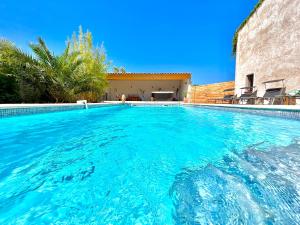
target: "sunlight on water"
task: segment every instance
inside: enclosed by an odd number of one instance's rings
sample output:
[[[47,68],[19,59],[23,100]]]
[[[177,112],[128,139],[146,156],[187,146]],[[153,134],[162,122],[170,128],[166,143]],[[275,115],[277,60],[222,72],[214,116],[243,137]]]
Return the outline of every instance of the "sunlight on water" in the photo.
[[[187,170],[177,175],[171,191],[176,207],[176,212],[174,218],[177,224],[271,224],[300,224],[300,142],[296,142],[286,147],[280,147],[269,149],[263,152],[252,149],[249,149],[242,153],[231,153],[224,157],[220,164],[214,165],[210,164],[198,170]]]
[[[293,224],[299,223],[299,143],[294,141],[300,137],[300,122],[298,121],[197,108],[169,107],[142,107],[114,106],[93,109],[6,118],[0,120],[0,224],[210,224],[280,224],[284,223]]]

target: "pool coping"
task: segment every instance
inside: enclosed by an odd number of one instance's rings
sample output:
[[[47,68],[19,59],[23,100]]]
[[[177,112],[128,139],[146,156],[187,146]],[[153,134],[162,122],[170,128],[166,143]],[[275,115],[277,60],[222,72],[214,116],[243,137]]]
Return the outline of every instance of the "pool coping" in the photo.
[[[300,105],[261,105],[231,104],[214,104],[194,103],[185,103],[181,101],[154,101],[156,102],[150,101],[126,101],[125,104],[144,105],[171,105],[192,106],[205,106],[210,107],[231,108],[251,109],[264,110],[274,110],[293,111],[300,111]],[[122,104],[122,102],[120,101],[104,101],[104,103],[115,104]]]
[[[0,118],[10,117],[17,116],[28,115],[45,113],[58,112],[76,110],[81,110],[86,108],[85,104],[79,103],[57,103],[49,104],[51,103],[47,103],[43,104],[0,104]],[[92,108],[110,106],[117,105],[119,104],[109,103],[88,103],[87,106],[88,108]]]
[[[210,109],[226,111],[248,114],[265,116],[272,117],[278,117],[288,119],[296,120],[300,120],[300,106],[298,105],[293,106],[283,105],[241,105],[219,104],[194,104],[184,103],[183,105],[187,107],[200,107]]]
[[[244,113],[260,115],[269,116],[282,117],[284,118],[300,120],[300,105],[242,105],[220,104],[197,104],[193,103],[173,102],[146,102],[126,101],[124,105],[139,106],[170,106],[197,107],[201,107],[210,109],[221,110]],[[0,118],[6,117],[26,115],[34,114],[55,112],[75,110],[85,109],[85,105],[81,103],[59,103],[51,104],[47,103],[45,104],[0,104]],[[120,101],[106,101],[99,103],[87,103],[88,108],[94,108],[107,106],[120,105],[124,104]]]
[[[183,105],[189,106],[202,106],[213,107],[226,108],[239,109],[258,110],[270,110],[289,111],[293,111],[300,112],[300,105],[249,105],[231,104],[205,104],[187,103],[183,103]]]
[[[37,107],[51,107],[73,106],[84,106],[84,104],[80,103],[33,103],[31,104],[26,103],[22,104],[0,104],[0,109],[24,108]],[[99,103],[88,103],[88,106],[95,106],[110,105],[114,105],[114,103],[110,103],[103,102]]]

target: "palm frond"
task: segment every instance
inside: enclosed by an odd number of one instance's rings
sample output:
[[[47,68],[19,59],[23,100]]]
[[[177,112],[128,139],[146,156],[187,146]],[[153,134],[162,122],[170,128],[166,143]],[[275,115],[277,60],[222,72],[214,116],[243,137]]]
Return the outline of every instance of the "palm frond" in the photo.
[[[38,44],[34,44],[32,43],[29,45],[30,47],[34,53],[40,64],[42,64],[47,67],[55,68],[56,67],[56,63],[55,56],[50,52],[45,43],[41,38],[38,38]]]

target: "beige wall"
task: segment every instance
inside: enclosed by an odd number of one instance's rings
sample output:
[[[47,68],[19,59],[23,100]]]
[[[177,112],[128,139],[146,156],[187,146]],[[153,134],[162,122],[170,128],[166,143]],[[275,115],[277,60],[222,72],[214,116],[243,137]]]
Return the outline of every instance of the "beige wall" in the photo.
[[[265,88],[262,82],[277,79],[286,79],[287,92],[293,89],[300,89],[300,0],[266,0],[257,11],[250,19],[243,29],[239,32],[236,59],[236,94],[240,94],[240,88],[246,86],[246,76],[250,74],[254,74],[254,84],[258,89],[258,95],[261,96],[264,94]],[[274,85],[280,85],[280,83]]]
[[[144,101],[150,101],[152,91],[172,91],[176,94],[177,87],[179,90],[179,100],[183,100],[184,95],[186,94],[189,83],[188,79],[187,81],[176,80],[156,80],[150,81],[144,80],[146,81],[138,80],[109,80],[109,88],[107,92],[108,96],[108,100],[117,100],[119,95],[120,97],[122,94],[129,95],[138,95]]]

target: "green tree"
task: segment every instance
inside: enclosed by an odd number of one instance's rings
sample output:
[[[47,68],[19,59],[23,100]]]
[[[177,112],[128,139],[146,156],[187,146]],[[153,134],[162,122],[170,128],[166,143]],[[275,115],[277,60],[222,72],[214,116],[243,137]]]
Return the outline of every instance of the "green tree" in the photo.
[[[120,71],[118,67],[113,67],[113,72],[115,73],[119,73]]]
[[[1,85],[0,94],[2,103],[9,102],[36,102],[40,99],[43,101],[45,97],[46,93],[44,89],[44,79],[38,68],[38,64],[37,60],[30,55],[17,48],[14,44],[6,40],[0,40],[0,73]]]
[[[73,33],[72,39],[67,42],[70,46],[71,51],[72,53],[76,52],[83,61],[78,70],[77,82],[78,82],[76,87],[75,92],[78,96],[93,102],[99,101],[102,97],[107,86],[106,74],[110,65],[106,59],[106,53],[103,44],[99,47],[95,47],[93,44],[93,38],[91,32],[87,31],[84,33],[80,25],[78,34]]]
[[[6,83],[1,87],[7,87],[1,90],[5,95],[9,96],[1,101],[5,102],[10,102],[14,101],[18,102],[70,102],[76,99],[74,92],[76,80],[77,71],[82,61],[77,53],[71,53],[68,46],[62,55],[56,56],[48,49],[44,41],[40,37],[37,44],[30,44],[30,48],[33,50],[34,56],[29,55],[16,47],[10,41],[0,41],[0,63],[0,72],[1,80]],[[16,96],[10,100],[11,94]]]
[[[118,67],[114,66],[113,68],[113,72],[116,73],[126,73],[126,69],[123,67]]]
[[[47,88],[49,92],[56,102],[72,102],[76,100],[76,95],[75,91],[77,83],[78,72],[81,65],[83,61],[80,57],[78,52],[71,52],[69,43],[62,55],[56,56],[50,52],[45,43],[40,37],[37,44],[29,44],[36,57],[38,61],[38,66],[41,72],[46,75],[48,84]]]
[[[106,54],[103,45],[94,48],[93,43],[92,35],[88,30],[85,34],[80,26],[78,35],[74,33],[72,39],[67,42],[67,46],[62,54],[56,55],[50,51],[43,39],[38,38],[38,42],[30,45],[33,54],[27,54],[10,42],[5,40],[0,40],[0,102],[73,102],[81,98],[93,102],[100,101],[107,85],[106,75],[110,65],[106,60]]]

